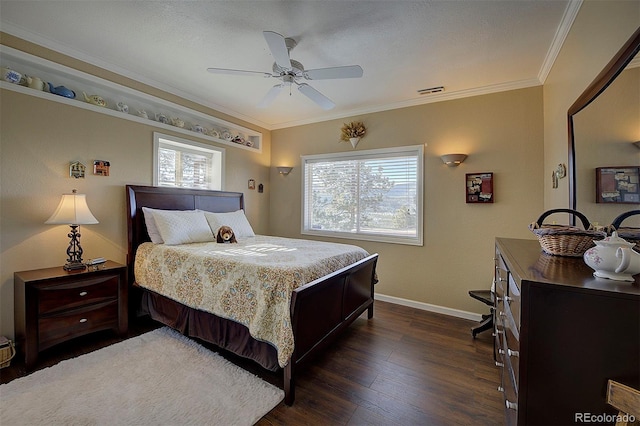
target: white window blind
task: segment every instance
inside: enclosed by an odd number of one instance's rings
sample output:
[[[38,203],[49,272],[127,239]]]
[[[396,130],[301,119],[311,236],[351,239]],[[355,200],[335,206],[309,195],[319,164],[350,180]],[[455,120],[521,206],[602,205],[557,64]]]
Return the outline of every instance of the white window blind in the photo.
[[[304,181],[302,233],[408,244],[422,245],[422,202],[423,146],[413,146],[389,149],[361,151],[356,154],[338,154],[302,156]]]
[[[224,149],[211,146],[171,136],[154,133],[154,186],[168,186],[204,189],[223,190],[224,165]]]

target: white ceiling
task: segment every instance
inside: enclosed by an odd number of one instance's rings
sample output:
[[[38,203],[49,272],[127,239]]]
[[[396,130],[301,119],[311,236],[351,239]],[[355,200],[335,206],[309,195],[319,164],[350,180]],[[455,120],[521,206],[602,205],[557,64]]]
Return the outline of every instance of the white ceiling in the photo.
[[[580,0],[476,0],[414,1],[396,0],[272,1],[128,1],[68,0],[56,1],[0,0],[0,30],[195,101],[269,129],[273,129],[454,98],[539,85],[543,82],[581,4]],[[270,72],[273,60],[262,33],[265,29],[274,31],[298,41],[290,56],[309,69],[358,64],[364,69],[364,77],[356,79],[308,81],[310,85],[335,102],[336,108],[325,112],[296,90],[280,94],[268,109],[255,107],[277,80],[255,76],[219,75],[208,73],[206,67],[217,67]],[[416,90],[444,85],[445,92],[434,95],[419,95]]]

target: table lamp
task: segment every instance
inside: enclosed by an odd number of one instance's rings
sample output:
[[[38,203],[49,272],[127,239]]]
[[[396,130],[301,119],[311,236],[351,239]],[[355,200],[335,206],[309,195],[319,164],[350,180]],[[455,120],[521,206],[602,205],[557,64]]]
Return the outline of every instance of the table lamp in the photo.
[[[68,236],[71,240],[66,252],[68,256],[67,263],[63,267],[66,271],[73,270],[86,269],[82,261],[82,255],[83,251],[80,244],[80,239],[81,235],[78,231],[79,225],[91,224],[95,224],[99,223],[87,206],[85,194],[77,194],[77,190],[73,189],[71,194],[63,194],[60,202],[56,210],[53,214],[44,224],[70,224],[71,230]]]

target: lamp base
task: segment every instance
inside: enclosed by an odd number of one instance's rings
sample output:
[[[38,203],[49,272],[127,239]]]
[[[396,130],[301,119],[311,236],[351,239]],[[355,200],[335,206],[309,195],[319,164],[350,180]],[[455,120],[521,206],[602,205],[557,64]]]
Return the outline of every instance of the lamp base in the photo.
[[[69,262],[63,266],[63,269],[67,271],[83,270],[86,269],[86,265],[80,262]]]

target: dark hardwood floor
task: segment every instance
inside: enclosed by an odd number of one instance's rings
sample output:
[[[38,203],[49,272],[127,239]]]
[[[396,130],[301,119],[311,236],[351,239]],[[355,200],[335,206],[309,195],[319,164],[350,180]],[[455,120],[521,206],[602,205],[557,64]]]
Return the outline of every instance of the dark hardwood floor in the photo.
[[[493,345],[490,331],[482,333],[473,340],[470,330],[474,322],[393,304],[376,301],[374,318],[368,321],[365,314],[353,324],[325,351],[303,367],[298,373],[295,404],[290,407],[281,403],[259,421],[259,425],[496,425],[504,424],[504,412],[501,395],[497,390],[500,377],[493,360]],[[37,368],[43,368],[61,361],[121,341],[108,331],[84,337],[54,347],[42,353]],[[222,352],[227,358],[273,384],[282,387],[282,374],[268,372],[247,361]],[[23,363],[16,357],[10,367],[0,370],[0,380],[4,383],[26,374]],[[129,338],[159,326],[151,321],[143,320],[130,325]]]

